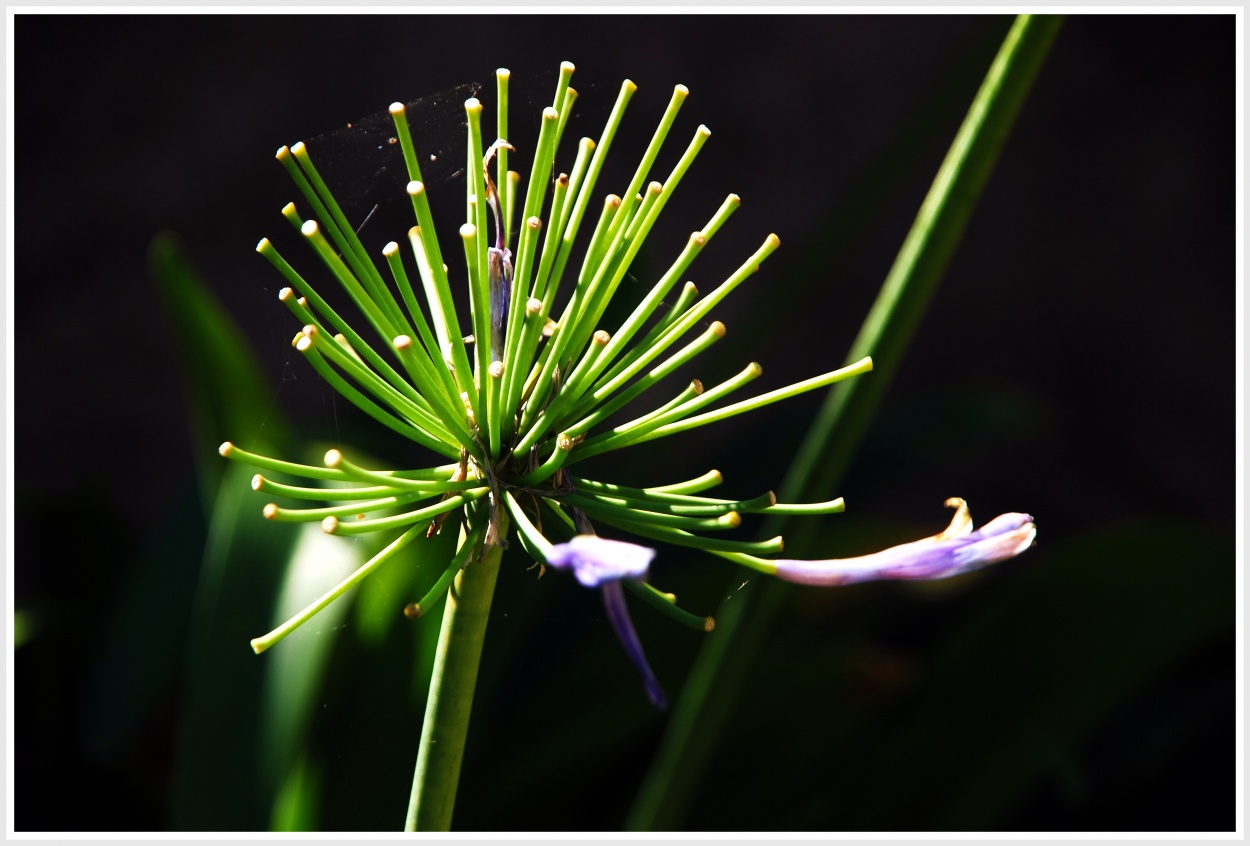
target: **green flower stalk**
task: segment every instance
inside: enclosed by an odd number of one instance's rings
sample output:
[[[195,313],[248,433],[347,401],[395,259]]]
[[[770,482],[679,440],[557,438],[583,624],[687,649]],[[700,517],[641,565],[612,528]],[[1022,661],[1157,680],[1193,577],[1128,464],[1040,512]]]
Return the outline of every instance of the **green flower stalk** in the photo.
[[[333,448],[320,467],[293,463],[222,444],[221,455],[257,467],[253,489],[291,504],[263,507],[271,521],[318,521],[329,534],[387,533],[394,538],[384,549],[277,629],[251,642],[257,654],[269,648],[383,564],[438,532],[457,532],[459,547],[430,591],[402,609],[412,618],[447,601],[407,827],[445,829],[450,822],[481,647],[503,547],[518,546],[537,563],[566,571],[603,595],[606,614],[656,707],[667,702],[629,619],[625,589],[685,624],[711,632],[712,619],[685,610],[646,580],[655,548],[598,536],[601,525],[630,536],[698,549],[788,581],[829,586],[882,578],[944,578],[1014,556],[1032,544],[1037,530],[1028,514],[1004,514],[975,532],[965,502],[951,499],[956,515],[949,528],[936,537],[843,562],[782,560],[783,538],[753,541],[732,537],[744,513],[820,515],[841,512],[844,502],[778,503],[772,492],[755,490],[746,498],[715,498],[704,493],[722,482],[719,472],[635,489],[597,478],[579,462],[597,455],[694,429],[871,371],[871,358],[745,399],[736,398],[762,370],[754,361],[729,380],[707,388],[695,378],[675,396],[654,398],[646,392],[725,337],[723,323],[704,324],[714,307],[758,270],[780,241],[770,233],[728,278],[702,297],[688,281],[672,296],[682,276],[739,205],[731,193],[687,243],[619,326],[603,326],[605,313],[656,221],[711,133],[701,125],[672,171],[655,179],[651,170],[688,92],[678,85],[629,185],[596,201],[597,181],[636,86],[626,80],[598,140],[582,138],[569,173],[551,174],[576,91],[569,84],[574,66],[563,63],[552,105],[544,110],[528,184],[508,169],[508,71],[498,70],[497,141],[483,145],[481,102],[465,102],[468,131],[466,217],[459,230],[466,274],[453,282],[446,267],[403,104],[389,107],[410,180],[407,189],[416,220],[404,248],[394,241],[382,249],[385,271],[368,255],[301,142],[277,154],[316,216],[302,221],[292,203],[283,210],[370,327],[358,333],[265,238],[256,248],[290,283],[279,295],[302,328],[291,343],[326,381],[365,413],[434,454],[428,468],[368,469]],[[452,284],[468,286],[468,315],[460,315]],[[570,265],[579,233],[591,231],[579,261]],[[624,423],[608,425],[625,408],[639,409]]]

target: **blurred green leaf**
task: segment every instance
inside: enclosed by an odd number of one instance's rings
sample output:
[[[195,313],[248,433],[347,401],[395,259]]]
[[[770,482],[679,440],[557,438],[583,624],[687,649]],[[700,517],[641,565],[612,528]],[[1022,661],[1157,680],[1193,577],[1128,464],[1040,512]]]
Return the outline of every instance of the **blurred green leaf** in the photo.
[[[176,236],[165,232],[154,240],[149,253],[154,280],[168,308],[183,355],[192,431],[202,502],[209,514],[207,539],[195,589],[185,663],[184,713],[173,792],[171,824],[176,828],[196,830],[258,830],[264,828],[270,815],[274,775],[261,767],[264,680],[268,666],[253,654],[247,643],[272,616],[276,593],[284,577],[296,534],[294,527],[265,521],[249,484],[252,469],[223,460],[216,450],[223,439],[244,439],[248,448],[282,453],[291,441],[287,426],[274,408],[273,393],[244,335],[195,271]],[[173,631],[158,632],[139,624],[120,629],[148,640],[174,637]],[[150,598],[152,579],[141,582],[135,595]],[[138,644],[118,644],[116,654],[132,654]],[[195,568],[189,559],[171,565],[180,568]],[[185,615],[176,622],[185,628]]]
[[[272,394],[244,336],[195,271],[175,234],[162,232],[150,244],[149,257],[153,282],[164,302],[182,352],[199,489],[198,498],[185,493],[162,524],[151,527],[140,556],[109,603],[110,624],[101,628],[107,635],[89,682],[91,706],[83,723],[87,746],[97,755],[106,756],[129,745],[159,697],[175,683],[188,649],[188,621],[204,576],[201,569],[206,528],[226,464],[216,449],[226,437],[254,436],[265,445],[285,442],[288,436],[281,416],[272,411]],[[240,470],[234,483],[246,492],[248,474]]]
[[[334,604],[279,649],[260,658],[252,653],[247,642],[270,624],[286,618],[371,555],[369,542],[352,544],[324,535],[317,526],[303,528],[265,521],[248,481],[254,470],[222,460],[216,449],[224,439],[242,439],[247,448],[280,455],[291,453],[291,436],[246,339],[208,288],[200,281],[175,236],[165,233],[152,242],[151,257],[154,276],[166,302],[184,352],[192,425],[202,496],[211,509],[207,543],[195,593],[187,664],[186,701],[172,807],[173,823],[177,828],[211,830],[260,830],[269,825],[288,830],[313,826],[321,779],[305,750],[309,728],[352,597]],[[153,630],[141,616],[167,568],[153,567],[136,590],[130,641],[152,638]],[[128,642],[115,647],[114,654],[133,657],[136,644]],[[186,614],[177,615],[177,623],[186,626]]]
[[[273,616],[274,602],[297,532],[297,525],[265,520],[248,482],[252,469],[232,462],[226,466],[208,535],[191,624],[191,640],[187,656],[183,714],[172,799],[171,827],[182,830],[262,830],[268,823],[273,785],[266,782],[259,759],[263,744],[263,689],[266,673],[266,661],[252,652],[249,642]]]
[[[13,613],[13,644],[15,650],[32,640],[38,630],[38,622],[33,612],[21,609],[15,609]]]
[[[248,341],[213,292],[200,279],[175,233],[165,232],[156,236],[149,247],[149,260],[154,282],[168,309],[183,356],[192,433],[203,504],[206,509],[214,502],[223,464],[217,450],[222,440],[247,439],[239,445],[264,451],[265,447],[289,443],[289,429],[274,403],[274,393],[264,377],[264,372]]]
[[[302,767],[303,741],[324,680],[330,654],[336,642],[339,629],[353,599],[352,593],[331,604],[306,624],[283,640],[280,648],[275,648],[256,658],[265,668],[261,763],[270,783],[290,782],[289,769]],[[363,564],[367,553],[346,538],[326,534],[317,523],[299,524],[296,541],[288,559],[284,577],[268,627],[275,627],[306,607],[308,603]]]
[[[321,771],[310,767],[302,756],[292,766],[276,797],[270,823],[270,831],[297,832],[316,831],[319,827],[320,816],[318,797],[320,793]]]

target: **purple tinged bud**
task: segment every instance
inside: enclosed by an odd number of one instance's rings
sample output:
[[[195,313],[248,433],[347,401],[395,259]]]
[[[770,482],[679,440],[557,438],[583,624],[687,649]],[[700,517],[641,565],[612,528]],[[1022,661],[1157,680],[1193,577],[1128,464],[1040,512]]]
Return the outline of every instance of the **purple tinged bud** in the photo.
[[[611,581],[617,581],[624,578],[641,579],[646,576],[650,563],[655,555],[655,550],[635,544],[601,538],[597,535],[579,534],[566,543],[555,545],[547,556],[547,563],[557,569],[572,569],[579,582],[588,587],[595,587]]]
[[[1030,514],[1014,513],[1000,515],[975,532],[965,501],[953,497],[945,504],[958,509],[949,527],[938,535],[855,558],[807,561],[793,560],[775,560],[777,577],[787,581],[818,586],[837,586],[881,579],[929,580],[946,578],[975,570],[1019,555],[1035,543],[1036,527]]]

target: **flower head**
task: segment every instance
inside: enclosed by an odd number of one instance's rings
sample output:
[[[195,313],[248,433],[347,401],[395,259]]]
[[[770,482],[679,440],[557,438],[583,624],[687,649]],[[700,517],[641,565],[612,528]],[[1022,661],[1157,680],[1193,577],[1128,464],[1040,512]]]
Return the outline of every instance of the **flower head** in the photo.
[[[599,139],[582,138],[569,172],[550,177],[576,91],[569,86],[573,65],[563,64],[552,106],[544,109],[528,184],[507,168],[508,154],[520,150],[508,133],[507,72],[500,70],[495,142],[483,150],[482,105],[475,97],[464,103],[469,142],[466,217],[458,231],[464,258],[463,271],[448,270],[402,105],[389,108],[410,178],[407,188],[416,223],[407,233],[408,255],[393,241],[382,250],[386,273],[367,252],[313,163],[314,152],[301,142],[277,154],[317,217],[303,221],[291,203],[283,211],[370,327],[360,332],[264,239],[256,248],[290,283],[279,295],[301,328],[292,344],[330,385],[363,411],[437,457],[432,466],[377,470],[349,461],[339,449],[327,452],[323,467],[294,464],[223,444],[221,454],[260,468],[252,487],[296,505],[263,507],[271,520],[318,521],[329,534],[391,533],[395,540],[358,570],[275,631],[252,642],[256,652],[266,649],[408,545],[439,531],[459,530],[462,544],[428,595],[406,607],[414,616],[442,597],[455,574],[513,537],[531,557],[602,591],[607,615],[654,703],[665,701],[628,617],[624,588],[695,628],[711,630],[711,619],[687,613],[646,581],[655,549],[598,537],[595,523],[650,541],[694,547],[791,581],[830,586],[878,578],[943,578],[1012,556],[1031,545],[1036,530],[1028,515],[1002,515],[975,533],[961,499],[953,525],[939,536],[856,559],[808,562],[771,559],[783,549],[781,537],[756,542],[726,537],[746,513],[822,515],[842,511],[843,502],[780,504],[770,490],[740,499],[704,495],[723,480],[715,470],[692,480],[635,488],[606,482],[574,465],[596,455],[684,432],[870,371],[871,358],[745,399],[725,401],[761,374],[756,362],[716,386],[694,379],[674,397],[655,401],[643,396],[663,378],[689,364],[727,334],[723,323],[706,319],[719,302],[758,271],[780,242],[770,233],[730,276],[702,297],[691,284],[676,285],[740,204],[737,195],[728,194],[619,325],[602,324],[637,253],[711,133],[701,125],[669,174],[652,175],[651,169],[688,92],[678,85],[633,179],[617,194],[595,195],[603,163],[636,87],[626,80]],[[591,232],[580,261],[570,262],[578,233]],[[467,317],[452,295],[453,283],[468,288]],[[304,485],[275,480],[273,475],[302,478]],[[643,408],[618,424],[618,411]]]

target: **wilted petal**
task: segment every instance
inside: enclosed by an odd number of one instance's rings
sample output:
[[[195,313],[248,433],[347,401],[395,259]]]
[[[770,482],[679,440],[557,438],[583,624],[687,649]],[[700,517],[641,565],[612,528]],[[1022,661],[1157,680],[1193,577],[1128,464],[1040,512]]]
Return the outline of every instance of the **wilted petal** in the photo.
[[[628,657],[643,677],[644,685],[648,697],[657,708],[663,709],[667,707],[667,699],[657,679],[650,668],[628,614],[622,587],[619,580],[603,582],[602,589],[605,606],[608,616]]]
[[[547,555],[547,564],[558,569],[572,569],[579,582],[588,587],[600,586],[608,617],[629,659],[641,674],[648,697],[659,708],[667,707],[667,699],[647,661],[629,616],[621,583],[622,578],[640,579],[645,577],[656,550],[630,543],[605,539],[593,534],[578,534],[566,543],[555,545]]]
[[[513,272],[511,251],[500,247],[489,247],[488,252],[488,281],[490,301],[491,361],[501,361],[504,356],[504,339],[507,322]]]
[[[565,543],[555,545],[547,556],[547,563],[558,569],[572,569],[579,582],[589,588],[624,578],[640,579],[645,577],[656,550],[634,544],[602,538],[596,535],[580,534]]]
[[[946,504],[958,510],[947,530],[932,537],[855,558],[810,561],[776,560],[778,578],[792,582],[822,586],[835,586],[882,579],[941,579],[967,572],[1016,556],[1033,545],[1037,530],[1030,514],[1010,513],[998,516],[974,532],[966,504],[962,499],[952,498]]]

